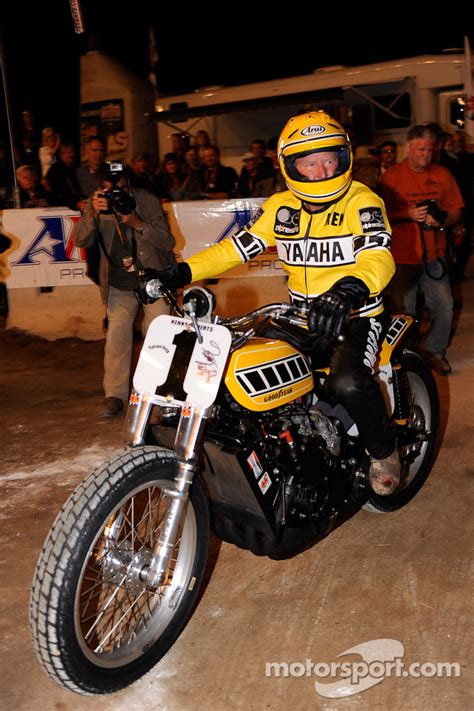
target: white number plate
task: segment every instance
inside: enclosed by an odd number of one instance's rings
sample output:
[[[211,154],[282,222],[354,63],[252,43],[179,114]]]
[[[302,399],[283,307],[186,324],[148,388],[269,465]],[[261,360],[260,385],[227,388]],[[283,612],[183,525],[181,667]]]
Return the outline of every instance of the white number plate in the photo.
[[[203,342],[199,343],[190,319],[165,315],[161,315],[154,319],[148,330],[133,379],[133,384],[136,392],[151,394],[164,402],[179,404],[186,402],[208,407],[213,403],[217,395],[231,345],[231,333],[226,327],[214,324],[199,322]]]

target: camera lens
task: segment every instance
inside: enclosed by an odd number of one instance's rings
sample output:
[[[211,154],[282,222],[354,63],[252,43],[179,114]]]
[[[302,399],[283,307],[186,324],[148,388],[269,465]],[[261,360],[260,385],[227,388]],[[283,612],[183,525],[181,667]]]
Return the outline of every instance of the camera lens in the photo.
[[[112,205],[114,209],[118,212],[123,215],[127,215],[131,214],[134,210],[136,206],[136,202],[134,198],[122,189],[118,188],[112,191]]]

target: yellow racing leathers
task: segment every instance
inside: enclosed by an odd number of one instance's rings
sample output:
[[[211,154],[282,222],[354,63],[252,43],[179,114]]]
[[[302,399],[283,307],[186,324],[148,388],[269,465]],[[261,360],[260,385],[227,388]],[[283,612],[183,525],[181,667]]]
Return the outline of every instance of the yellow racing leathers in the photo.
[[[275,246],[282,265],[288,276],[288,289],[293,300],[311,300],[326,291],[343,277],[353,276],[363,281],[370,290],[370,296],[362,307],[352,312],[352,316],[375,316],[383,311],[381,293],[390,280],[395,270],[394,262],[390,251],[390,229],[382,199],[360,182],[352,181],[349,190],[339,201],[318,212],[311,212],[289,191],[274,194],[265,203],[254,221],[236,234],[188,259],[193,281],[215,277],[250,260],[270,247]]]

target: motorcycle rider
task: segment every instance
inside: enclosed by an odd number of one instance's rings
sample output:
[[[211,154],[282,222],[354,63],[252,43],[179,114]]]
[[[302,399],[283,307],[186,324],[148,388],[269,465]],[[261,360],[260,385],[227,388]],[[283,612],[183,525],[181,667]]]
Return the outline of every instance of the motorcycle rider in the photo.
[[[382,200],[366,186],[352,179],[352,153],[349,139],[341,125],[322,110],[292,117],[283,129],[278,142],[279,165],[289,190],[270,196],[254,220],[236,234],[178,264],[172,265],[158,275],[166,287],[179,288],[192,282],[215,277],[251,259],[269,247],[276,245],[282,265],[288,276],[288,286],[292,300],[308,307],[308,325],[310,332],[315,332],[335,343],[327,386],[332,395],[343,404],[357,425],[361,439],[371,458],[369,477],[374,492],[383,495],[392,493],[400,482],[400,463],[394,434],[390,426],[382,393],[374,377],[373,367],[388,320],[383,313],[382,292],[396,270],[390,250],[390,229]],[[336,340],[344,326],[344,340]]]

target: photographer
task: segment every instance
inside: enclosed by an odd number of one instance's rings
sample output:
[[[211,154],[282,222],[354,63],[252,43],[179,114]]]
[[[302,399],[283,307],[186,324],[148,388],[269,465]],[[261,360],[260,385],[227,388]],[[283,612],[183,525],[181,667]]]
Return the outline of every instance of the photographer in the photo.
[[[88,247],[99,243],[100,251],[99,279],[102,295],[107,311],[108,326],[105,345],[104,364],[105,417],[113,417],[119,414],[129,394],[129,381],[133,342],[133,325],[139,305],[134,293],[137,283],[136,268],[147,267],[161,269],[174,263],[173,247],[174,242],[158,199],[146,190],[130,187],[123,173],[123,164],[110,162],[106,171],[101,177],[101,187],[92,194],[87,203],[86,208],[74,231],[73,238],[75,244],[80,247]],[[143,329],[145,333],[152,319],[169,310],[162,299],[144,307]]]
[[[453,315],[453,301],[446,263],[446,227],[457,223],[460,219],[463,200],[454,178],[446,168],[432,162],[434,137],[430,129],[420,124],[410,128],[407,137],[407,159],[384,172],[380,182],[380,193],[385,203],[392,230],[392,251],[396,264],[396,273],[390,285],[390,296],[392,311],[416,314],[417,290],[421,290],[431,317],[431,327],[420,350],[433,369],[444,376],[452,372],[445,354],[449,339]]]

